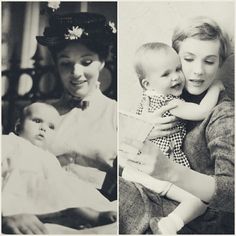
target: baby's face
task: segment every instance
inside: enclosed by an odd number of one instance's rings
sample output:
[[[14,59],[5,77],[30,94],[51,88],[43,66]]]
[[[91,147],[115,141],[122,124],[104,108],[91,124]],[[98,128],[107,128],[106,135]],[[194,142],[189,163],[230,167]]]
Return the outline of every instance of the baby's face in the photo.
[[[46,150],[48,146],[51,142],[54,136],[56,127],[58,126],[60,120],[60,116],[59,115],[55,109],[48,106],[37,104],[35,104],[31,106],[30,110],[30,114],[26,117],[24,122],[22,126],[22,130],[20,134],[20,136],[26,139],[32,143],[33,144]]]
[[[157,52],[152,52],[145,58],[146,84],[146,89],[151,90],[155,90],[158,94],[180,96],[182,93],[185,81],[184,76],[182,72],[180,59],[176,52],[172,48],[164,50]]]

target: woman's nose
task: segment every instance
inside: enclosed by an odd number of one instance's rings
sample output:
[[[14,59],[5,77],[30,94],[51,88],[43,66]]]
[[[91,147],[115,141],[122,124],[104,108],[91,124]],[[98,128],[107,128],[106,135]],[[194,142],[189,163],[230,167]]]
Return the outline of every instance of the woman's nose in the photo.
[[[83,66],[82,66],[79,64],[75,64],[74,67],[73,74],[77,77],[82,75],[83,73]]]
[[[196,62],[194,65],[194,66],[193,70],[194,74],[198,75],[202,75],[203,73],[203,67],[202,62]]]

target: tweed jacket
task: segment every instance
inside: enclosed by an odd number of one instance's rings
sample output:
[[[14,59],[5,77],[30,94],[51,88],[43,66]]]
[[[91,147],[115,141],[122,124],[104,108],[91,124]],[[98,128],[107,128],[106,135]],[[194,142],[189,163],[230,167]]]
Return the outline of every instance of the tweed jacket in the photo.
[[[204,174],[211,175],[215,178],[216,184],[216,188],[215,193],[210,203],[209,207],[226,212],[234,212],[234,103],[222,92],[218,104],[204,121],[195,123],[194,127],[188,132],[184,144],[183,149],[190,163],[192,169]]]

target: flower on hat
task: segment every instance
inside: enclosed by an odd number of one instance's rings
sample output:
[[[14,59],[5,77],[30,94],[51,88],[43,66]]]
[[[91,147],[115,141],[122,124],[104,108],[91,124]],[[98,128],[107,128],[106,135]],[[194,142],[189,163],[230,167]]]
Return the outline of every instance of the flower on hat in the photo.
[[[82,35],[83,34],[88,35],[88,33],[83,30],[85,29],[83,29],[78,26],[73,26],[72,29],[68,29],[68,34],[63,35],[65,36],[65,39],[74,40],[75,40],[81,37]]]
[[[117,31],[116,26],[115,28],[115,23],[110,21],[109,22],[109,26],[111,27],[112,31],[112,33],[116,33]]]
[[[60,6],[60,1],[52,1],[48,2],[48,6],[50,9],[51,7],[53,12],[59,8]]]

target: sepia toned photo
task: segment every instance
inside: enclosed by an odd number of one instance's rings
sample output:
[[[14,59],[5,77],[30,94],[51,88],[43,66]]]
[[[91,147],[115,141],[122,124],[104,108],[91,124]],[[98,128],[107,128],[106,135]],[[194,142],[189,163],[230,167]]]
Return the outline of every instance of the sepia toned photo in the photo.
[[[58,1],[46,2],[25,1],[21,2],[3,1],[1,5],[2,19],[2,45],[1,49],[2,65],[2,184],[2,234],[117,234],[117,101],[117,2],[87,2],[83,1],[63,2]]]
[[[130,2],[120,1],[119,9],[119,124],[119,234],[162,234],[166,235],[181,234],[234,234],[234,79],[234,7],[234,1],[174,1]]]

